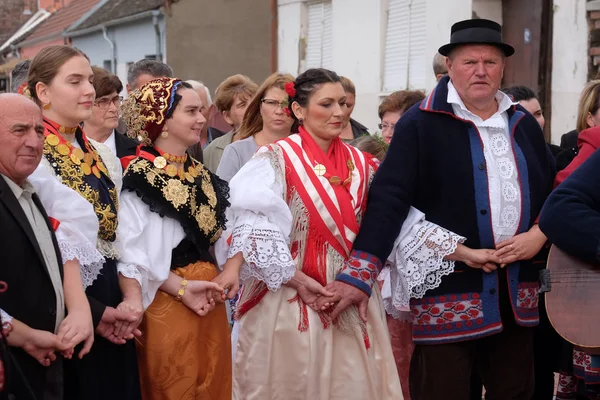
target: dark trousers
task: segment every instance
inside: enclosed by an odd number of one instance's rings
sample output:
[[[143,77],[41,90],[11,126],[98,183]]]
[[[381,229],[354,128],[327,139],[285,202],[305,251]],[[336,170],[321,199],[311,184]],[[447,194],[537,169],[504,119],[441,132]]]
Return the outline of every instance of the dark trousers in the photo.
[[[532,339],[533,329],[519,326],[510,320],[505,326],[503,332],[485,338],[456,343],[436,345],[416,345],[411,361],[410,372],[410,388],[412,400],[470,400],[472,370],[476,372],[486,387],[486,400],[531,400],[534,388],[533,351]]]

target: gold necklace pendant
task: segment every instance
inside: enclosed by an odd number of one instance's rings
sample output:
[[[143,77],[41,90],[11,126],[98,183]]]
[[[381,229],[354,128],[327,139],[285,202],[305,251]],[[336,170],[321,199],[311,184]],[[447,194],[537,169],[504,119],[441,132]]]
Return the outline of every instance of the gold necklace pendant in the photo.
[[[189,173],[191,172],[185,172],[184,175],[186,180],[190,183],[194,183],[195,181],[194,177]]]
[[[340,185],[341,183],[342,182],[340,177],[336,176],[332,176],[329,180],[332,185]]]
[[[187,160],[188,156],[189,155],[185,154],[182,156],[178,156],[167,153],[163,153],[162,156],[168,161],[173,163],[184,164]]]
[[[92,172],[90,165],[86,163],[82,163],[84,164],[81,164],[81,169],[86,176],[90,175]]]
[[[65,156],[69,155],[71,151],[70,152],[70,147],[66,144],[58,144],[56,147],[57,152],[62,155]]]
[[[347,165],[350,172],[354,171],[355,167],[355,166],[352,160],[348,159],[350,160],[347,160]]]
[[[54,147],[60,143],[60,139],[55,135],[53,134],[51,134],[46,137],[46,142],[50,145]]]
[[[82,164],[81,163],[81,159],[77,157],[73,152],[70,156],[71,161],[75,164],[78,165]]]
[[[59,126],[58,131],[62,134],[72,134],[76,133],[77,129],[77,127],[73,128],[68,128],[63,126]]]
[[[177,176],[178,170],[177,172],[177,168],[174,165],[170,164],[166,166],[165,170],[168,176],[173,177]]]
[[[75,147],[74,147],[71,152],[74,155],[80,160],[83,160],[84,158],[84,153],[82,149]]]
[[[188,174],[195,178],[199,175],[198,172],[195,167],[191,166],[188,169]]]

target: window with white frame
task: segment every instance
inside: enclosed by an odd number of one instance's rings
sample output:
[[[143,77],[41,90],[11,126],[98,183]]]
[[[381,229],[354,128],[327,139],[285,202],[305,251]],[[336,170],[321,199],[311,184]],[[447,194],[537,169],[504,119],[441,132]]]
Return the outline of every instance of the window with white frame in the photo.
[[[425,89],[426,79],[426,74],[430,72],[427,68],[426,41],[426,24],[427,0],[389,0],[385,45],[383,91],[389,92],[406,89]]]
[[[332,2],[330,1],[323,1],[311,2],[307,4],[307,20],[306,49],[304,63],[304,70],[311,68],[332,68],[332,63],[333,59],[332,54],[333,33],[332,28]]]

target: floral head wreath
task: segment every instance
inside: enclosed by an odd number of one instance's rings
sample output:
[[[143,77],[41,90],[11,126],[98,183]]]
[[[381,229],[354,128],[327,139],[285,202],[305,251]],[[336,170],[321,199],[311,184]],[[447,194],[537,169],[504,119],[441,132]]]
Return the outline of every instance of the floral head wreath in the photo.
[[[121,108],[122,117],[128,128],[128,136],[136,139],[146,145],[151,145],[158,137],[161,133],[165,124],[168,115],[174,105],[175,94],[182,82],[179,78],[160,78],[151,81],[133,92],[129,96],[124,102]]]
[[[290,108],[292,103],[293,103],[293,99],[296,95],[296,91],[294,82],[289,82],[284,85],[285,91],[288,95],[289,100],[288,101],[289,106],[285,108],[285,111],[289,118],[290,116],[291,118],[291,112]]]
[[[23,95],[28,98],[32,100],[32,96],[28,86],[27,82],[23,82],[19,87],[18,86],[17,93]]]

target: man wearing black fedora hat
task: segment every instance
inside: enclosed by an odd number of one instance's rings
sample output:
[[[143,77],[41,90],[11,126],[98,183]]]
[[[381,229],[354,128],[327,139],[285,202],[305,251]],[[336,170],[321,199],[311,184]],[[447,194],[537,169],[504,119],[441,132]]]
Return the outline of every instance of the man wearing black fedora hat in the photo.
[[[406,112],[397,124],[388,153],[372,183],[367,209],[351,255],[341,275],[360,266],[369,271],[380,269],[390,253],[411,206],[424,212],[428,220],[465,238],[466,242],[451,249],[446,259],[455,261],[454,270],[447,276],[434,276],[425,283],[428,289],[423,298],[412,298],[411,303],[415,349],[410,368],[410,388],[412,400],[469,399],[471,370],[481,377],[486,389],[486,400],[515,399],[530,400],[533,393],[532,327],[538,324],[538,274],[531,261],[547,241],[537,226],[536,219],[546,198],[552,189],[554,166],[541,129],[534,117],[499,90],[506,60],[515,50],[502,41],[501,26],[492,21],[475,19],[458,22],[452,26],[450,43],[439,48],[439,53],[445,56],[448,74],[423,101]],[[357,289],[372,284],[373,274],[354,274]],[[352,279],[345,276],[337,279],[353,285]]]

